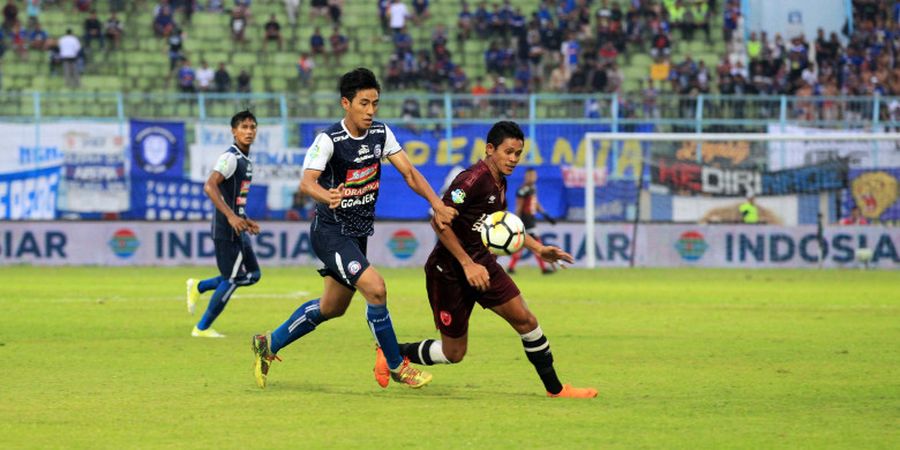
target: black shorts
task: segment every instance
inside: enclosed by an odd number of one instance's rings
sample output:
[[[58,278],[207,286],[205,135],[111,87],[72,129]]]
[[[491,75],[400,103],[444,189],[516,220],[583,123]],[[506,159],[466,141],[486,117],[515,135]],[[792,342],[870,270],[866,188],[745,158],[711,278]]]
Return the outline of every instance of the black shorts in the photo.
[[[536,216],[532,214],[522,214],[520,217],[523,223],[525,231],[530,234],[534,234],[537,223]]]
[[[454,259],[437,256],[433,253],[425,264],[426,288],[436,328],[444,335],[454,338],[462,337],[467,333],[469,317],[476,302],[484,308],[490,308],[501,305],[520,295],[520,291],[514,282],[496,260],[484,263],[490,278],[490,289],[482,293],[470,285],[460,264]]]
[[[241,233],[241,239],[236,241],[230,240],[214,240],[215,251],[217,266],[222,277],[229,280],[235,280],[240,278],[250,272],[258,272],[260,269],[256,256],[252,248],[250,239],[247,233]]]
[[[367,237],[357,237],[345,236],[337,232],[320,228],[311,231],[311,241],[313,250],[324,266],[317,271],[323,277],[329,276],[350,289],[355,290],[355,285],[362,273],[368,268],[370,264],[366,257]]]

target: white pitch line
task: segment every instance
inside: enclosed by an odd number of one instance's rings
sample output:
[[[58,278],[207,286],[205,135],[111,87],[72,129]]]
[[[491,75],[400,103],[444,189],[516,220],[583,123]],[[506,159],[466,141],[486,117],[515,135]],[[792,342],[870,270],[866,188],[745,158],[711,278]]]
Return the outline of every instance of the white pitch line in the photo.
[[[184,296],[158,297],[130,297],[128,298],[119,296],[113,297],[96,297],[92,298],[80,297],[63,297],[46,299],[41,301],[52,303],[69,303],[88,302],[92,303],[101,302],[147,301],[184,301]],[[297,291],[292,293],[277,294],[273,293],[269,294],[256,294],[232,295],[232,298],[248,298],[271,299],[293,299],[307,297],[310,293],[306,291]]]

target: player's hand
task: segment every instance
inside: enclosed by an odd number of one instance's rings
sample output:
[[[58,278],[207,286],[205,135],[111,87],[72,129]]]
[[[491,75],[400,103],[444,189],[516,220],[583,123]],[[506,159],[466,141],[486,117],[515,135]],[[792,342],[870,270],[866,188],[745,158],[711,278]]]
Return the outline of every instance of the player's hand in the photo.
[[[484,292],[488,290],[490,285],[489,275],[487,269],[482,265],[474,262],[469,264],[463,265],[463,267],[468,283],[479,291]]]
[[[248,226],[247,230],[250,234],[255,235],[259,234],[260,230],[260,227],[258,223],[248,218],[246,221],[248,225]]]
[[[542,246],[538,254],[544,262],[554,263],[561,261],[571,264],[574,263],[574,257],[570,254],[555,246]]]
[[[333,209],[337,208],[340,204],[343,197],[344,187],[344,183],[339,184],[336,188],[328,189],[329,199],[329,208]]]
[[[435,224],[436,224],[439,230],[443,230],[445,226],[449,226],[453,219],[458,215],[458,211],[454,208],[448,206],[441,203],[438,207],[433,207],[434,211]]]
[[[244,219],[236,215],[232,215],[228,217],[229,225],[233,228],[235,232],[239,235],[243,232],[248,230],[250,227],[249,223]]]

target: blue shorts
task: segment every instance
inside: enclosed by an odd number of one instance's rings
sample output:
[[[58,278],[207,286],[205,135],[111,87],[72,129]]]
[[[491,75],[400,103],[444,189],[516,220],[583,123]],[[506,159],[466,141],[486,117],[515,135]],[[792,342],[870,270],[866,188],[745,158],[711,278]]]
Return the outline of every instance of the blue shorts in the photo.
[[[251,242],[247,233],[242,233],[240,241],[224,240],[214,240],[216,258],[217,266],[223,278],[231,280],[238,280],[245,277],[251,272],[259,272],[260,268],[255,254],[251,246]]]
[[[323,277],[329,276],[351,290],[355,290],[355,285],[361,275],[370,265],[366,257],[367,237],[359,237],[345,236],[339,233],[319,227],[311,232],[312,249],[325,266],[317,271]]]

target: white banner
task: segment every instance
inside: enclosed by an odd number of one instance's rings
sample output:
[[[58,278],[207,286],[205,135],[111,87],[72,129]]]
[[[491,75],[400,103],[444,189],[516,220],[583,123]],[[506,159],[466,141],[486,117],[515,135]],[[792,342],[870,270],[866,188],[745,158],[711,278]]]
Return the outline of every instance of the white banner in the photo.
[[[710,223],[743,223],[743,218],[738,208],[746,200],[740,197],[736,198],[690,196],[680,196],[676,195],[671,197],[672,221],[682,223],[687,222]],[[781,225],[798,225],[798,195],[785,196],[756,197],[756,202],[763,220],[768,224]]]
[[[54,167],[61,167],[57,204],[58,210],[78,212],[120,212],[129,209],[128,173],[126,152],[128,127],[124,125],[98,122],[67,121],[37,124],[0,124],[0,129],[9,151],[0,152],[0,171],[5,173]]]
[[[811,165],[839,158],[848,158],[850,168],[900,167],[900,148],[896,142],[881,141],[877,142],[863,141],[818,141],[812,142],[792,141],[788,142],[773,140],[768,143],[768,169],[772,171]],[[827,130],[790,125],[786,125],[782,130],[781,124],[768,124],[768,133],[773,135],[784,134],[829,135],[829,134],[854,132],[854,130]]]
[[[14,173],[62,166],[64,155],[58,139],[47,139],[44,135],[43,127],[49,125],[42,125],[40,129],[30,123],[15,124],[9,123],[0,123],[0,134],[4,139],[3,149],[0,153],[0,173]],[[38,145],[38,138],[40,138],[40,145]]]
[[[284,143],[284,128],[279,125],[264,125],[258,127],[257,137],[251,149],[250,158],[253,162],[253,184],[268,186],[267,207],[274,210],[291,209],[294,192],[298,189],[306,150],[298,148],[287,148]],[[198,124],[197,143],[190,146],[190,176],[193,181],[205,182],[218,158],[234,142],[229,126],[216,127]]]
[[[0,265],[17,264],[56,265],[138,265],[151,266],[204,265],[215,266],[214,248],[207,222],[178,223],[123,222],[5,222],[0,225]],[[684,225],[639,225],[636,246],[636,265],[650,267],[682,267],[686,266],[743,268],[778,267],[809,268],[818,267],[820,246],[815,227],[808,226]],[[855,251],[863,247],[871,250],[871,264],[878,268],[900,269],[900,228],[866,226],[825,228],[824,242],[824,267],[858,267]],[[391,267],[422,267],[436,240],[428,223],[381,222],[376,224],[376,234],[368,240],[368,255],[373,265]],[[308,222],[263,222],[261,234],[251,239],[261,266],[318,265],[318,260],[312,255]],[[625,267],[629,266],[632,247],[632,227],[628,224],[608,224],[595,227],[597,264],[602,267]],[[582,267],[585,261],[584,226],[569,223],[538,228],[543,243],[559,246],[576,257],[575,267]],[[534,265],[534,256],[526,251],[521,264]],[[508,264],[508,258],[501,258],[501,264]]]

